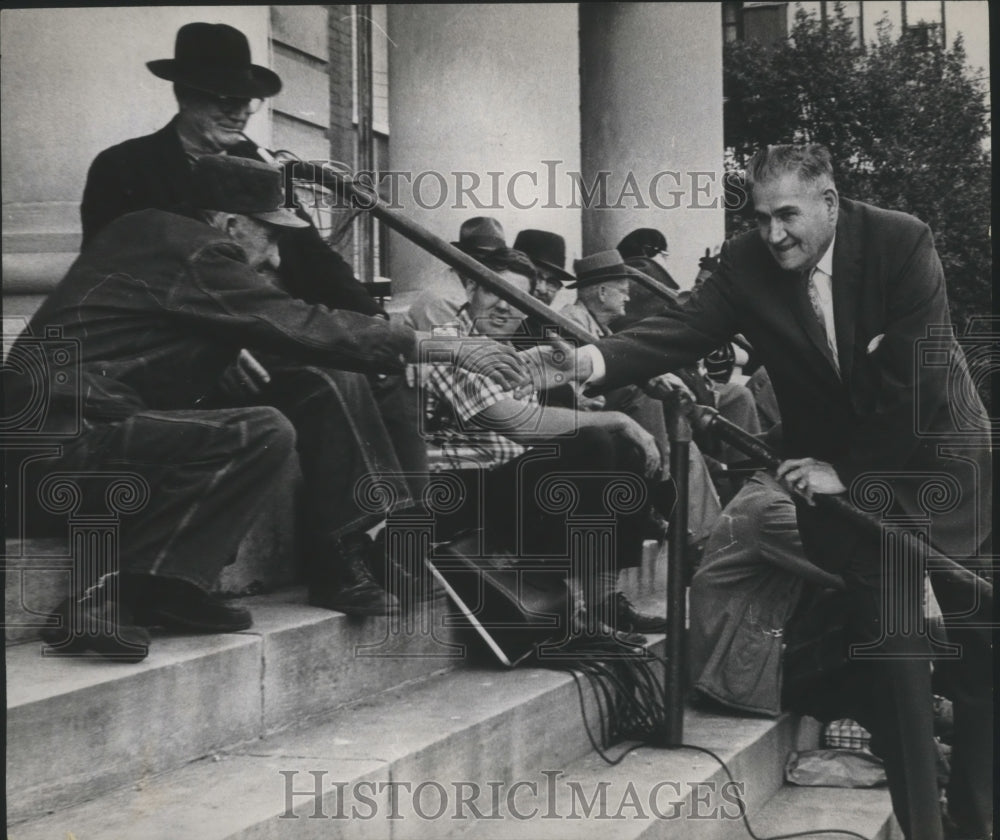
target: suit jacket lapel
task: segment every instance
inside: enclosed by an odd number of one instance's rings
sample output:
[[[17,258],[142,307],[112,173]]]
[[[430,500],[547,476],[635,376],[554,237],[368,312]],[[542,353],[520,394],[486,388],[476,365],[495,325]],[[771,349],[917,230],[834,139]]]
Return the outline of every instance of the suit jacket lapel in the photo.
[[[854,223],[850,205],[842,201],[833,258],[833,273],[832,286],[835,327],[841,376],[846,385],[849,381],[853,362],[855,334],[857,326],[862,274],[860,233]]]

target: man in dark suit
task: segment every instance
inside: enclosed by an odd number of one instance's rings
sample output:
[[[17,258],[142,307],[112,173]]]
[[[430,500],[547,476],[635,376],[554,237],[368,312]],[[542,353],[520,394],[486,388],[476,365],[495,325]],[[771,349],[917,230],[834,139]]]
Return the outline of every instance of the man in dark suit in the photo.
[[[131,139],[100,152],[90,166],[81,206],[84,249],[101,229],[120,215],[148,208],[167,210],[191,202],[193,162],[202,155],[220,153],[266,161],[268,153],[249,140],[243,132],[250,115],[260,107],[262,100],[278,93],[283,85],[278,75],[264,67],[252,64],[248,42],[244,34],[227,25],[196,22],[182,26],[177,33],[174,58],[149,61],[147,66],[155,76],[173,82],[179,111],[168,124],[153,134]],[[310,303],[322,303],[333,309],[346,309],[373,316],[385,313],[354,276],[351,266],[325,243],[313,225],[284,232],[279,242],[281,282],[289,293]]]
[[[885,583],[881,539],[815,509],[816,494],[843,494],[853,485],[852,498],[896,519],[926,524],[930,544],[946,555],[987,575],[991,511],[989,424],[950,324],[943,272],[928,226],[910,216],[839,198],[828,153],[822,146],[771,146],[755,155],[747,171],[759,229],[726,243],[718,268],[677,311],[667,311],[561,359],[553,350],[533,350],[548,366],[549,379],[560,373],[605,389],[646,378],[694,361],[738,332],[745,334],[770,374],[783,420],[783,462],[777,473],[798,495],[797,512],[807,554],[819,567],[843,577],[850,594],[849,627],[858,641],[875,644],[882,658],[864,661],[870,670],[867,725],[886,764],[895,813],[908,838],[942,838],[942,823],[935,780],[927,638],[913,630],[893,632],[901,617],[882,606],[893,598],[902,610],[919,610],[919,603],[902,603],[901,582]],[[957,718],[948,810],[962,837],[985,837],[991,832],[993,783],[992,656],[990,635],[970,625],[990,622],[991,598],[972,601],[973,575],[953,577],[932,566],[931,580],[944,613],[972,613],[947,622],[950,641],[961,646],[961,657],[935,665],[949,678]]]

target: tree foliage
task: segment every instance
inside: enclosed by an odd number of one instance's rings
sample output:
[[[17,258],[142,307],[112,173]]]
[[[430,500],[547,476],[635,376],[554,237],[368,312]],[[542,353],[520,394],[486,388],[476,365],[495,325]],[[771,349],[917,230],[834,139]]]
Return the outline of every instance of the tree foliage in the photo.
[[[897,38],[884,18],[877,24],[877,39],[863,50],[856,45],[850,23],[839,4],[825,23],[799,9],[790,37],[774,45],[741,40],[727,44],[724,62],[726,167],[741,172],[753,151],[765,144],[820,141],[831,150],[840,194],[888,208],[909,212],[931,226],[946,275],[953,318],[960,330],[973,315],[991,314],[991,253],[990,242],[991,160],[985,143],[991,132],[985,90],[969,68],[960,35],[950,47],[922,46],[912,37]],[[728,213],[727,233],[735,233],[754,224],[747,207]]]

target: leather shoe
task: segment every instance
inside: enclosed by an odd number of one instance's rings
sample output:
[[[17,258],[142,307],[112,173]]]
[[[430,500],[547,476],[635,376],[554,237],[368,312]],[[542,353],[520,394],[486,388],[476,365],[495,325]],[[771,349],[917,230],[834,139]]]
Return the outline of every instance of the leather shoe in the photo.
[[[90,651],[108,660],[126,663],[137,663],[147,658],[151,637],[145,629],[123,622],[118,602],[87,598],[76,601],[67,597],[57,608],[56,613],[60,620],[59,626],[43,628],[39,636],[52,647],[50,655],[62,655],[85,654]]]
[[[252,626],[252,616],[249,610],[226,602],[220,596],[206,592],[191,584],[177,580],[158,579],[148,602],[136,609],[136,622],[146,626],[161,626],[171,631],[202,633],[221,633],[245,630]]]
[[[350,535],[339,542],[339,580],[335,582],[327,580],[315,579],[309,583],[308,604],[352,615],[371,616],[395,614],[399,612],[399,600],[380,586],[373,576],[369,565],[371,540],[366,533]]]
[[[649,615],[639,612],[625,595],[620,591],[612,594],[604,603],[604,612],[600,617],[616,630],[628,633],[665,633],[667,629],[667,622],[665,617]]]

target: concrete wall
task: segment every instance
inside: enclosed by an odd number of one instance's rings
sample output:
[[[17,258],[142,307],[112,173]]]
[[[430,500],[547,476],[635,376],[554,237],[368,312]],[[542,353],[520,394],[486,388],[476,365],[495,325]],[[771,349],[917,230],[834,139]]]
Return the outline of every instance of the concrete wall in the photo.
[[[572,196],[568,171],[579,171],[579,56],[577,8],[575,4],[489,5],[462,4],[458,5],[390,5],[388,19],[389,87],[391,124],[390,169],[413,173],[419,193],[401,183],[399,204],[414,219],[450,241],[456,239],[461,221],[473,216],[493,215],[504,225],[509,245],[521,228],[543,228],[565,236],[570,259],[581,255],[580,211],[564,209]],[[391,273],[395,291],[409,291],[439,275],[439,263],[394,233],[391,250]],[[476,207],[470,197],[457,200],[455,173],[460,171],[491,173],[473,193],[486,207]],[[421,172],[441,172],[446,193],[440,208],[432,209],[441,196],[441,180]],[[499,192],[494,195],[492,178],[496,178]]]
[[[715,249],[725,238],[721,175],[723,150],[721,6],[715,3],[602,3],[581,5],[581,77],[582,165],[586,185],[599,184],[600,173],[609,172],[604,200],[595,197],[583,213],[583,243],[587,252],[613,248],[625,233],[638,227],[653,227],[666,233],[671,274],[683,288],[691,286],[697,271],[697,261],[707,248]]]

